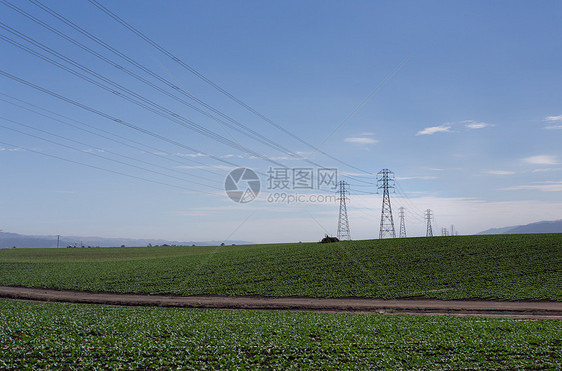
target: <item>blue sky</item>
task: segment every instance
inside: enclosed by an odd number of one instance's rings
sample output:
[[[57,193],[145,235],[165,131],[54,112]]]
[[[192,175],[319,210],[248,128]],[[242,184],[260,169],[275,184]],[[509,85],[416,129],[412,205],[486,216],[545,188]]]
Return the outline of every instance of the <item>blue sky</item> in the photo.
[[[378,238],[382,197],[377,191],[376,174],[386,167],[395,173],[397,186],[391,198],[397,232],[399,206],[405,207],[407,235],[425,235],[424,210],[432,209],[434,235],[452,224],[461,235],[475,233],[488,228],[562,218],[562,92],[560,2],[486,1],[368,1],[202,2],[98,1],[195,71],[261,114],[254,114],[116,22],[89,1],[45,2],[46,6],[122,55],[127,61],[31,2],[6,1],[70,39],[64,39],[1,2],[0,116],[1,230],[29,234],[91,235],[106,237],[159,238],[182,240],[242,240],[258,242],[318,241],[325,233],[336,234],[339,206],[332,189],[267,189],[269,168],[312,169],[315,178],[320,167],[337,169],[338,178],[349,183],[348,215],[353,239]],[[262,183],[258,197],[250,203],[234,203],[223,190],[226,176],[238,166],[256,170]],[[261,142],[237,131],[237,123],[261,137]],[[71,69],[104,86],[106,90],[61,68]],[[301,202],[275,202],[305,195]],[[199,133],[184,126],[198,125]],[[49,57],[57,66],[37,56]]]

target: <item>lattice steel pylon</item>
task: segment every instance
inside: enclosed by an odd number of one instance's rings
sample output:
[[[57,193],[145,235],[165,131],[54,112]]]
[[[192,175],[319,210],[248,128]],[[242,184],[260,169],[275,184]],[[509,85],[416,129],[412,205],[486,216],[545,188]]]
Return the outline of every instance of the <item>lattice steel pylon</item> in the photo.
[[[405,209],[404,207],[400,207],[399,210],[400,226],[399,233],[399,237],[402,238],[406,238],[405,218]]]
[[[387,236],[394,238],[396,237],[395,232],[392,213],[389,190],[390,188],[394,188],[394,173],[387,169],[382,169],[377,175],[377,188],[383,190],[383,197],[381,215],[379,238],[381,239]]]
[[[350,231],[347,213],[346,204],[347,195],[348,193],[346,188],[347,184],[345,181],[340,181],[339,184],[340,188],[339,189],[339,198],[340,204],[338,225],[337,238],[340,240],[351,240]]]
[[[426,237],[433,237],[432,227],[431,222],[432,217],[430,208],[425,211],[425,218],[427,223],[426,232]]]

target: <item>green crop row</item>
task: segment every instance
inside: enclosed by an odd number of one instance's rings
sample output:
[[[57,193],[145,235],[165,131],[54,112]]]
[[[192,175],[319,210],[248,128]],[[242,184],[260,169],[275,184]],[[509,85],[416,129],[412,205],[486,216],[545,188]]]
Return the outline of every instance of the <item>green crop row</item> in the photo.
[[[468,236],[351,241],[328,244],[307,243],[216,247],[180,247],[69,249],[14,249],[0,250],[0,285],[13,285],[94,291],[186,295],[245,295],[335,297],[376,297],[389,298],[419,296],[447,299],[478,298],[508,300],[562,300],[562,234],[528,235]]]
[[[0,300],[0,369],[98,369],[154,369],[158,368],[219,369],[263,368],[274,369],[491,369],[562,369],[562,328],[557,320],[511,320],[471,317],[331,314],[252,311],[229,311],[164,308],[134,308],[8,301]]]

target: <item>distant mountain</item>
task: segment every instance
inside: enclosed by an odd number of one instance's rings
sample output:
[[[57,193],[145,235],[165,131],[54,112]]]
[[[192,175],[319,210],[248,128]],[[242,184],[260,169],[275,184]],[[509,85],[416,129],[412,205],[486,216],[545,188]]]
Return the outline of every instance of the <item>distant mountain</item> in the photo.
[[[38,236],[29,236],[12,233],[8,233],[0,232],[0,248],[10,248],[14,247],[21,248],[30,248],[34,247],[41,248],[57,248],[57,237],[45,236],[44,237]],[[60,242],[61,247],[67,246],[71,243],[61,238]]]
[[[494,228],[478,233],[479,235],[490,234],[520,234],[543,233],[562,233],[562,218],[561,220],[551,221],[544,221],[523,225],[514,226],[499,228]]]
[[[520,227],[520,225],[518,226],[512,226],[496,228],[493,228],[477,233],[479,235],[501,234],[507,234],[508,231],[514,228]]]
[[[99,247],[130,246],[160,246],[164,245],[187,246],[195,245],[200,246],[219,246],[223,241],[173,241],[158,239],[139,239],[117,238],[86,237],[72,236],[60,236],[59,247],[74,246],[80,247],[83,246]],[[0,232],[0,248],[35,248],[57,248],[57,236],[32,236],[10,233]],[[237,244],[252,244],[251,242],[243,241],[224,241],[225,245]]]

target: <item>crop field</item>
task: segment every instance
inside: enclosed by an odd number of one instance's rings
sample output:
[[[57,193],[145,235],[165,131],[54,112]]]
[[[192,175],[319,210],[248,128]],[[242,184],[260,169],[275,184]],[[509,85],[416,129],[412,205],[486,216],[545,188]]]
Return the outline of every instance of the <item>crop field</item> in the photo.
[[[558,320],[516,320],[468,317],[299,313],[281,312],[198,310],[194,309],[102,307],[82,304],[36,303],[0,300],[0,369],[44,368],[51,369],[76,368],[172,368],[179,367],[203,369],[235,368],[314,369],[396,369],[403,368],[426,369],[562,369],[562,328]]]
[[[99,292],[164,294],[181,295],[234,295],[397,298],[414,296],[447,299],[549,300],[562,301],[562,234],[468,236],[351,241],[329,244],[305,243],[211,247],[142,247],[75,249],[0,249],[0,285],[55,288]]]

